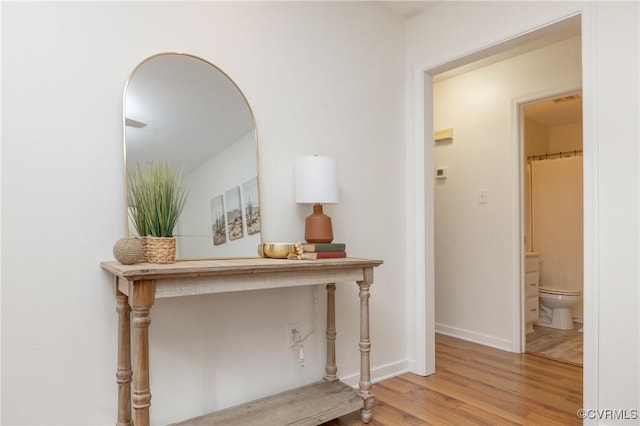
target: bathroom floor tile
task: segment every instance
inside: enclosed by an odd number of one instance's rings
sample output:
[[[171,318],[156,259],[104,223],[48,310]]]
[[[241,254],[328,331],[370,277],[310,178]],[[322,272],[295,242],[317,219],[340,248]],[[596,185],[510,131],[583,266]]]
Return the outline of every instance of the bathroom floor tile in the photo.
[[[526,352],[531,354],[543,356],[581,366],[583,365],[583,333],[577,331],[582,328],[582,323],[574,323],[574,330],[560,330],[542,326],[534,325],[534,332],[527,334]]]

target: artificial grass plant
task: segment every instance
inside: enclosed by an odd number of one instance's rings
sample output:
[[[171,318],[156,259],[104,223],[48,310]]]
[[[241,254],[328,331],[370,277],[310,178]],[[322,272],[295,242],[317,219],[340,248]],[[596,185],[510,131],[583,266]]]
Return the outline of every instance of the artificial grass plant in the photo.
[[[139,236],[171,237],[178,220],[186,202],[187,195],[185,191],[183,177],[183,169],[177,172],[169,162],[157,162],[151,161],[143,168],[138,164],[133,172],[128,174],[128,201],[130,218]]]

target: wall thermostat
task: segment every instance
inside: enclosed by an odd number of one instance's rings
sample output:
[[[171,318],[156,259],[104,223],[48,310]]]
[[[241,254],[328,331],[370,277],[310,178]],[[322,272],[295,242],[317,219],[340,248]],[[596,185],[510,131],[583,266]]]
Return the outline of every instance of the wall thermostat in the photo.
[[[447,168],[445,167],[441,167],[436,169],[436,179],[443,179],[447,178]]]

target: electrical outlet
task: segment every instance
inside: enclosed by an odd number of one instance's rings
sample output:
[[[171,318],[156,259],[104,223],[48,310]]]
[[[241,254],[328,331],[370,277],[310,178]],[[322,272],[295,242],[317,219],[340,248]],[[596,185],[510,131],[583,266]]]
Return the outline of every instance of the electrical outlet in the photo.
[[[302,335],[300,329],[299,323],[291,323],[287,325],[287,330],[286,338],[287,336],[286,344],[287,342],[287,347],[292,348],[298,345],[302,339]]]

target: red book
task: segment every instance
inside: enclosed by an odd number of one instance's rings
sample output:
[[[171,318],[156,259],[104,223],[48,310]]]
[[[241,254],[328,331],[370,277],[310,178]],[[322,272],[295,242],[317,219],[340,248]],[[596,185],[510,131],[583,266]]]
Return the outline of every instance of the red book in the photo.
[[[306,252],[301,255],[301,260],[314,260],[318,259],[337,258],[346,258],[347,256],[346,251],[324,251],[320,252]]]

